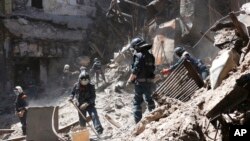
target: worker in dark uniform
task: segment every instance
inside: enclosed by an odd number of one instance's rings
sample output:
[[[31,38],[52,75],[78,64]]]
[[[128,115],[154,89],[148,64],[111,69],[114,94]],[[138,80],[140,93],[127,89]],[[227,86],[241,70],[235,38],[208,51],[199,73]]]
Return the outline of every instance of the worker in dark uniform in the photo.
[[[24,94],[23,90],[20,86],[16,86],[14,89],[14,92],[17,96],[15,103],[15,112],[17,116],[18,116],[20,121],[22,125],[23,136],[24,135],[26,135],[26,122],[27,112],[28,104],[26,100],[27,99],[27,95],[25,94]]]
[[[141,119],[142,117],[142,109],[141,105],[143,102],[143,94],[145,97],[145,99],[147,103],[148,110],[151,111],[155,108],[155,104],[152,98],[152,93],[154,84],[153,83],[155,67],[155,59],[153,55],[149,52],[149,49],[151,49],[152,45],[148,44],[141,38],[136,38],[132,40],[131,44],[131,48],[135,50],[135,52],[133,56],[132,68],[132,72],[128,80],[126,85],[130,85],[128,84],[133,83],[135,84],[135,93],[133,101],[133,105],[134,119],[137,124]]]
[[[75,96],[77,100],[77,104],[79,108],[85,117],[86,117],[86,111],[90,115],[93,121],[94,126],[98,134],[102,134],[103,130],[103,128],[100,122],[97,111],[95,107],[95,101],[96,97],[95,88],[90,82],[90,78],[88,73],[84,71],[79,76],[79,81],[75,84],[71,93],[69,101],[73,102],[73,100]],[[80,126],[85,127],[86,127],[86,122],[79,113]]]
[[[185,60],[191,63],[192,65],[197,71],[202,79],[205,80],[208,76],[209,75],[209,71],[205,64],[199,59],[197,59],[187,52],[184,48],[180,47],[176,47],[174,51],[176,55],[180,58],[177,63],[173,65],[169,68],[168,69],[164,69],[160,72],[162,72],[162,74],[166,75],[170,73],[175,69]]]
[[[76,75],[77,74],[79,74],[79,71],[77,71],[71,72],[70,70],[70,66],[67,64],[65,64],[63,71],[63,78],[62,76],[63,81],[62,84],[64,88],[65,86],[65,88],[69,86],[71,83],[72,77]]]
[[[104,80],[105,84],[106,82],[106,81],[104,73],[102,69],[102,65],[99,59],[97,58],[95,58],[94,61],[94,63],[91,69],[91,73],[94,73],[96,77],[96,83],[98,87],[99,79],[99,75],[101,75],[103,80]]]

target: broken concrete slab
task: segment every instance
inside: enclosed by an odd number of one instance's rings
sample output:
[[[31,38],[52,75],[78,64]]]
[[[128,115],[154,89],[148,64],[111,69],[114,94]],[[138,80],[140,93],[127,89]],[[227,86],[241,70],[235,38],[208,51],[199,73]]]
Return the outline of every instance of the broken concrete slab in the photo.
[[[218,87],[224,78],[225,79],[228,75],[228,74],[233,68],[237,66],[240,58],[240,56],[237,52],[232,49],[228,50],[224,50],[220,52],[221,55],[216,58],[212,63],[212,65],[210,69],[210,77],[211,85],[212,89],[214,89]]]
[[[227,95],[220,100],[220,102],[215,105],[206,115],[207,117],[212,118],[213,118],[219,115],[224,112],[227,112],[229,109],[233,109],[234,107],[242,102],[247,99],[248,93],[245,89],[236,85]]]
[[[242,5],[241,10],[242,12],[243,10],[246,14],[250,15],[250,3],[246,3]]]
[[[74,41],[82,41],[83,39],[83,35],[82,31],[76,30],[64,29],[58,28],[49,24],[45,23],[40,23],[32,22],[30,21],[28,25],[25,25],[21,24],[14,19],[7,19],[5,20],[4,21],[4,25],[9,31],[10,32],[15,35],[22,38],[40,39],[45,40],[55,40]]]

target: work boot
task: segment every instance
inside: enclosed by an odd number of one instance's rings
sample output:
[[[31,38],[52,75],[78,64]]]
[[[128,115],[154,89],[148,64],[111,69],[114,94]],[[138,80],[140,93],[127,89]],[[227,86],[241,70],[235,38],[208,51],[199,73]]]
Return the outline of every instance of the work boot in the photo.
[[[99,135],[101,135],[103,132],[103,128],[102,127],[98,127],[96,130]]]

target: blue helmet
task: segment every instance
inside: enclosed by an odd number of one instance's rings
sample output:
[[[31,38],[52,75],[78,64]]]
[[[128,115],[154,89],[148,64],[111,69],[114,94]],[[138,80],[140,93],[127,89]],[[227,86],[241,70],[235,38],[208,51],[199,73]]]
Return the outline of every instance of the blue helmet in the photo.
[[[136,50],[137,51],[149,50],[152,46],[152,45],[146,43],[145,40],[140,37],[138,37],[134,38],[131,42],[130,47]]]
[[[145,42],[142,38],[138,37],[134,38],[131,42],[131,47],[135,49],[139,48],[141,45],[145,43]]]
[[[181,57],[184,52],[185,52],[185,49],[182,47],[176,47],[174,50],[175,54],[180,57]]]

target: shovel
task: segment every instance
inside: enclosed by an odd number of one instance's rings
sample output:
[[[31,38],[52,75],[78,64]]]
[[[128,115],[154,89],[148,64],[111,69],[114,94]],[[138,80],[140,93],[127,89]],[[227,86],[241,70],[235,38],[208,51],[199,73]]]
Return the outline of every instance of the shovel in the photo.
[[[101,139],[99,135],[98,135],[93,127],[93,125],[92,127],[89,123],[90,120],[89,120],[85,117],[81,111],[74,102],[70,101],[74,106],[80,114],[84,120],[85,120],[88,126],[90,126],[90,127],[95,134],[99,139]]]

